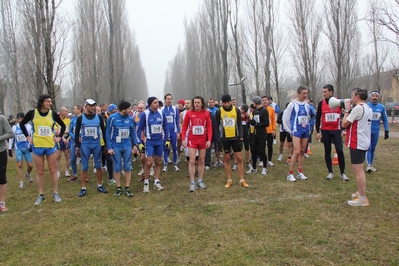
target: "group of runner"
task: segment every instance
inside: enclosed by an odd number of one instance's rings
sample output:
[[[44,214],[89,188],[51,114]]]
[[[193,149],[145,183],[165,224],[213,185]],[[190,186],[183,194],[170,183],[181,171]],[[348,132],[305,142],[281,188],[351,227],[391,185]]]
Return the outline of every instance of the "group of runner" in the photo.
[[[24,188],[23,175],[23,159],[27,162],[26,178],[32,183],[31,171],[33,167],[31,152],[37,169],[37,182],[39,194],[34,204],[39,205],[45,202],[44,190],[44,164],[46,158],[50,173],[53,189],[53,201],[62,202],[58,192],[58,180],[61,176],[60,165],[61,154],[65,153],[66,165],[65,175],[69,182],[78,180],[77,169],[77,158],[81,161],[81,189],[78,196],[83,198],[87,193],[89,161],[92,156],[97,180],[97,192],[108,193],[103,185],[102,170],[108,170],[108,185],[116,184],[115,196],[119,197],[124,193],[129,197],[134,196],[130,189],[132,161],[140,160],[142,167],[140,174],[144,183],[143,192],[150,193],[149,182],[152,175],[154,179],[154,188],[159,191],[164,189],[161,183],[161,167],[163,172],[168,171],[169,156],[172,152],[173,171],[179,171],[180,146],[184,148],[190,180],[189,192],[207,188],[204,182],[204,172],[210,169],[210,159],[213,148],[215,153],[215,162],[214,167],[223,166],[227,180],[225,187],[229,188],[232,184],[232,170],[237,171],[240,186],[249,187],[244,177],[243,145],[248,174],[255,174],[260,166],[262,175],[268,175],[268,166],[273,167],[272,157],[276,134],[276,125],[280,123],[280,144],[278,161],[282,161],[284,144],[287,139],[288,145],[287,161],[289,165],[287,181],[306,180],[303,167],[309,140],[313,131],[312,124],[316,120],[317,138],[323,141],[325,149],[325,159],[328,172],[326,180],[331,180],[334,176],[331,165],[331,143],[334,143],[338,156],[342,181],[350,181],[345,172],[345,163],[342,140],[342,136],[347,134],[347,145],[351,151],[351,161],[358,184],[358,190],[347,203],[354,206],[365,206],[369,204],[365,194],[365,177],[362,165],[367,151],[368,172],[376,171],[372,164],[380,126],[380,120],[384,121],[385,139],[389,137],[386,113],[382,105],[378,103],[379,92],[373,92],[369,95],[372,101],[368,105],[363,103],[367,98],[367,91],[355,88],[351,100],[357,107],[345,106],[344,115],[341,107],[331,109],[328,103],[334,92],[333,86],[328,84],[323,87],[323,100],[319,103],[317,111],[307,102],[308,89],[301,85],[297,90],[297,98],[286,105],[286,109],[282,113],[271,97],[254,97],[250,106],[244,105],[237,107],[236,102],[229,94],[223,95],[219,107],[214,99],[209,99],[207,109],[205,101],[200,95],[190,100],[179,100],[176,106],[172,104],[173,98],[172,94],[166,94],[161,108],[161,101],[155,97],[149,97],[146,103],[142,101],[132,108],[130,102],[122,101],[117,105],[103,103],[99,105],[92,99],[87,99],[83,105],[74,105],[72,119],[68,118],[68,108],[61,107],[58,114],[52,111],[52,100],[50,95],[40,95],[35,109],[25,113],[17,113],[17,122],[12,129],[15,146],[20,188]],[[6,210],[4,193],[0,194],[0,207]],[[123,191],[121,183],[121,174],[125,174],[125,185]],[[6,183],[5,174],[0,187],[2,192]],[[294,166],[298,163],[296,179],[294,175]],[[342,128],[349,127],[349,134]],[[223,163],[219,158],[223,151]],[[230,166],[230,160],[234,160],[234,166]],[[72,168],[72,176],[68,169]]]

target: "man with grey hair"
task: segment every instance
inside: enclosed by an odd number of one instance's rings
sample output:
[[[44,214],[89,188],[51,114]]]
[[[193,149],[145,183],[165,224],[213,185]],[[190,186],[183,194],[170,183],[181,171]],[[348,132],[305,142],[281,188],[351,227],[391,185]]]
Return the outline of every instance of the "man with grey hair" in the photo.
[[[251,119],[249,123],[255,128],[253,139],[253,145],[254,149],[252,151],[252,165],[254,167],[245,173],[249,174],[257,173],[256,166],[258,155],[263,163],[263,168],[261,174],[266,176],[267,172],[267,159],[265,151],[267,134],[266,129],[269,125],[269,116],[268,112],[262,105],[262,99],[258,96],[253,97],[253,102],[256,108],[253,113],[253,119]]]

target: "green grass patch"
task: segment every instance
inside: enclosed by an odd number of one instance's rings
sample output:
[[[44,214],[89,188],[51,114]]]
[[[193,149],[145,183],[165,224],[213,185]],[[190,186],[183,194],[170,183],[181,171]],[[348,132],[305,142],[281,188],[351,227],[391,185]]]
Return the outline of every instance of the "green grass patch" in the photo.
[[[92,180],[87,184],[88,196],[79,199],[80,182],[67,183],[64,176],[59,181],[59,193],[63,200],[60,204],[52,202],[50,181],[46,171],[45,192],[48,201],[39,206],[32,205],[37,196],[37,185],[26,183],[25,189],[18,189],[15,158],[9,158],[8,173],[9,188],[7,200],[8,212],[0,213],[1,234],[0,265],[215,265],[398,265],[399,239],[398,184],[397,169],[399,142],[394,138],[384,140],[380,137],[374,165],[379,171],[367,175],[367,188],[370,206],[365,208],[348,206],[346,202],[357,188],[354,176],[350,166],[348,150],[345,148],[347,174],[351,181],[345,183],[339,180],[339,167],[334,165],[335,177],[332,181],[324,180],[327,174],[322,143],[312,143],[312,157],[305,160],[304,172],[309,180],[293,183],[286,181],[288,165],[277,162],[277,145],[274,145],[274,161],[277,167],[269,168],[268,176],[254,175],[245,175],[250,187],[246,189],[239,186],[237,172],[232,172],[233,184],[229,190],[224,187],[226,179],[222,168],[213,168],[205,173],[204,180],[209,189],[189,193],[189,181],[187,177],[187,162],[180,163],[180,172],[169,171],[161,174],[164,191],[151,190],[148,194],[142,193],[143,183],[137,182],[139,167],[138,163],[133,164],[133,180],[131,186],[134,197],[130,199],[124,195],[118,198],[112,196],[117,187],[105,185],[110,194],[99,194],[96,190],[95,176],[91,171],[88,177]]]

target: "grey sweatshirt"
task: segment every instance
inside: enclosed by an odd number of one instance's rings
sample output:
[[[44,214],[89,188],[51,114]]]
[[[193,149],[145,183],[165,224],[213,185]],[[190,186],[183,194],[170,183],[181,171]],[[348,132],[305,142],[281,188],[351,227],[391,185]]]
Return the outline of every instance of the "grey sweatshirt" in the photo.
[[[10,125],[8,121],[5,116],[1,115],[0,116],[0,152],[2,152],[6,150],[7,148],[7,140],[13,137],[13,133]]]

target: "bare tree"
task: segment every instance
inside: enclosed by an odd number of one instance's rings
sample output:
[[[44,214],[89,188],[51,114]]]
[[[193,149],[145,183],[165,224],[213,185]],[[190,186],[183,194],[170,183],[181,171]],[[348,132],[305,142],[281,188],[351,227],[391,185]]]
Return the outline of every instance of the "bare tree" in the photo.
[[[376,24],[378,24],[386,28],[390,32],[394,34],[394,36],[385,35],[384,40],[391,42],[398,46],[399,42],[399,0],[381,0],[375,6],[376,10],[374,19]]]
[[[319,65],[320,51],[319,49],[320,37],[322,29],[322,19],[320,14],[316,10],[317,8],[315,0],[290,0],[290,19],[292,32],[290,42],[292,46],[291,54],[295,68],[300,78],[301,83],[309,88],[309,95],[311,99],[315,99],[318,81],[317,76],[320,69]]]
[[[350,87],[353,81],[356,77],[359,71],[358,60],[360,44],[360,35],[357,23],[358,23],[356,9],[357,0],[325,0],[325,7],[326,32],[330,45],[332,58],[331,71],[336,87],[336,93],[338,97],[348,97],[350,94]]]

